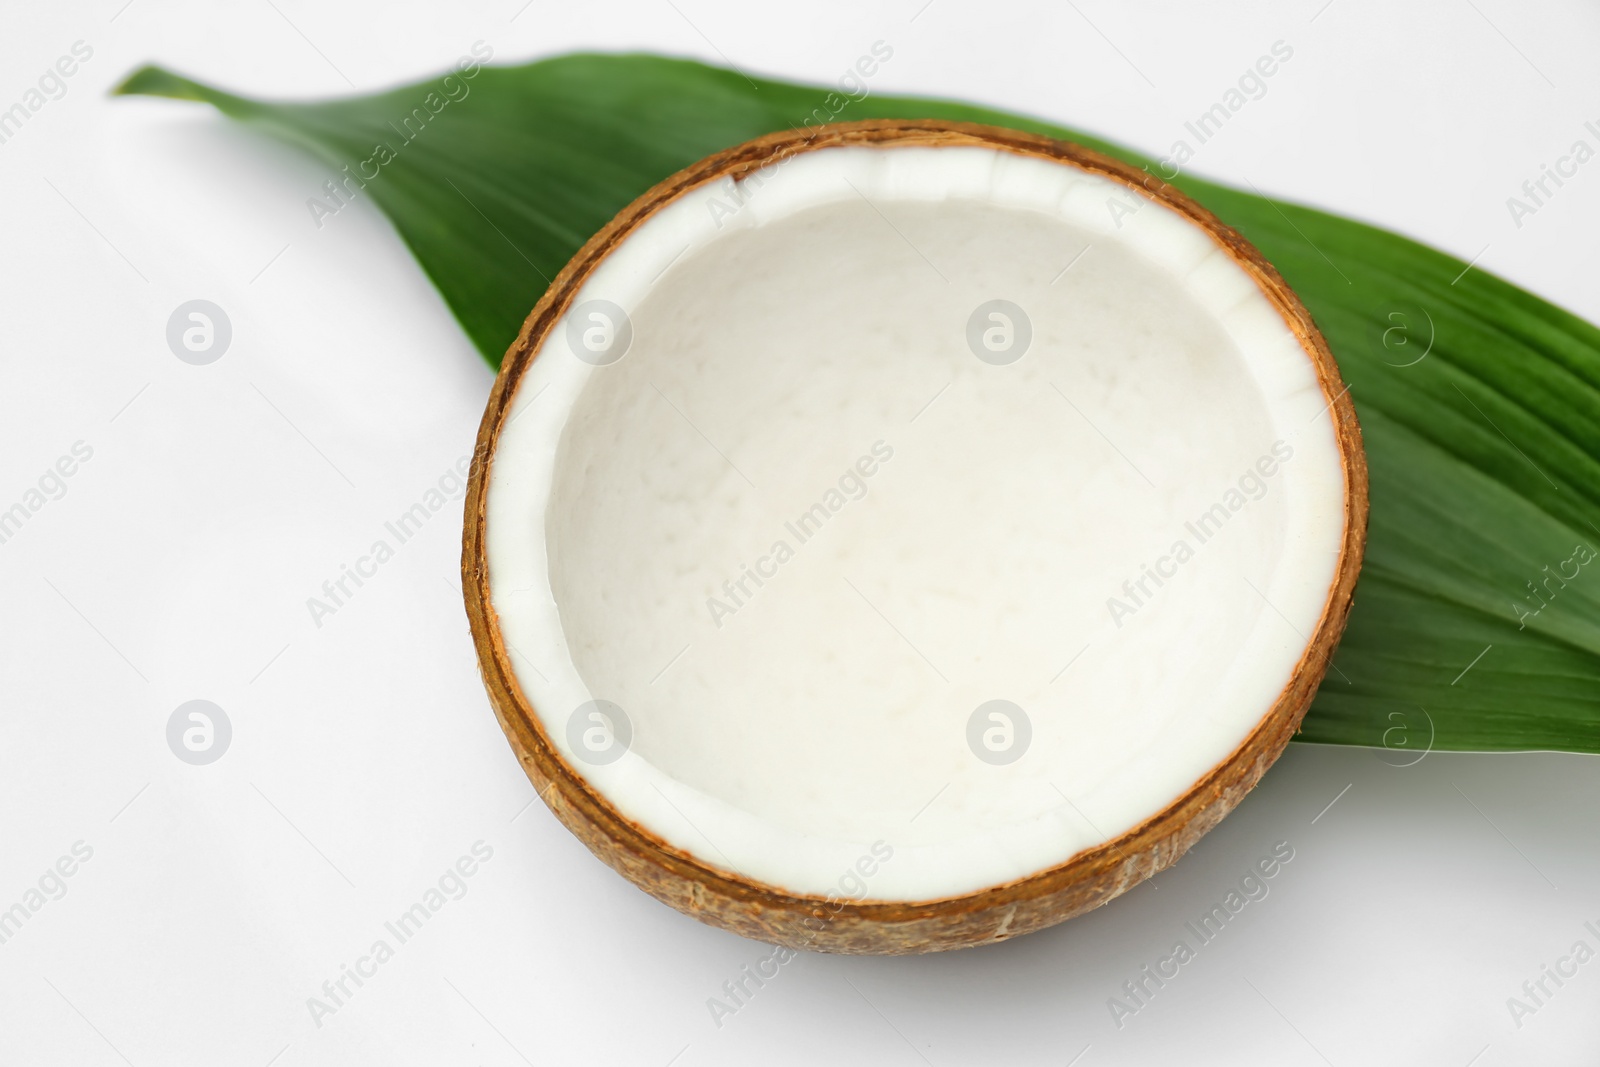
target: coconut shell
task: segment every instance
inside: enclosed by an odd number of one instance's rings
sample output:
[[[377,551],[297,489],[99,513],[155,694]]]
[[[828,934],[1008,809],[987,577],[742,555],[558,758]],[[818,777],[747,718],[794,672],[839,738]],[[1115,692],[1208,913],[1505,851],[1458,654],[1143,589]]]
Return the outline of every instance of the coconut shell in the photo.
[[[1331,352],[1301,301],[1255,247],[1194,200],[1148,173],[1082,146],[1007,129],[934,121],[870,121],[775,133],[720,152],[665,179],[629,205],[580,249],[534,307],[505,357],[481,422],[466,501],[462,573],[467,613],[485,686],[499,722],[531,782],[554,815],[600,859],[656,899],[696,919],[752,939],[797,949],[850,954],[911,954],[977,946],[1036,931],[1096,908],[1174,863],[1236,806],[1280,755],[1308,709],[1345,626],[1365,544],[1368,509],[1367,471],[1356,414]],[[1331,412],[1343,467],[1345,498],[1343,539],[1336,575],[1315,630],[1287,685],[1238,747],[1161,811],[1120,836],[1025,878],[963,895],[917,902],[853,900],[790,893],[714,866],[668,843],[621,814],[558,751],[517,680],[490,595],[485,532],[485,503],[498,439],[519,382],[584,283],[608,254],[656,212],[693,189],[750,172],[794,154],[841,146],[978,146],[1059,162],[1113,180],[1173,210],[1207,232],[1255,281],[1284,318],[1312,362]]]

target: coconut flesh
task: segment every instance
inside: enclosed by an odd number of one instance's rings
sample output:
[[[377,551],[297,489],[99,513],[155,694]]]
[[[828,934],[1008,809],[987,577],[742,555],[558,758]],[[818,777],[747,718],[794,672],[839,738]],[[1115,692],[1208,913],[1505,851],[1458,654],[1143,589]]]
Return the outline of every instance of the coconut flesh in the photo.
[[[776,894],[891,902],[938,902],[1028,878],[1141,827],[1237,752],[1289,686],[1328,608],[1346,547],[1348,484],[1329,391],[1282,311],[1215,236],[1155,198],[1081,167],[982,146],[844,145],[804,151],[666,201],[604,255],[514,385],[493,451],[483,506],[488,595],[517,685],[559,757],[622,819],[709,869]]]

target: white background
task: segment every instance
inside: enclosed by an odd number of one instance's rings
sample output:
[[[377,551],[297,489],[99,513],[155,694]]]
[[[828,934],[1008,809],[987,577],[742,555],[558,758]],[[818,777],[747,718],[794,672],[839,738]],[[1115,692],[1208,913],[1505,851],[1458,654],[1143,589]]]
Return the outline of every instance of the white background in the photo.
[[[801,956],[718,1029],[705,1000],[767,949],[679,917],[601,867],[534,799],[482,695],[460,601],[458,504],[438,516],[320,629],[304,603],[470,449],[491,376],[384,219],[366,200],[315,229],[305,208],[324,170],[191,104],[109,99],[105,91],[137,64],[154,60],[245,93],[309,97],[371,91],[438,71],[482,38],[505,63],[581,48],[664,50],[799,79],[832,80],[879,38],[895,48],[873,91],[935,93],[1030,112],[1159,154],[1278,39],[1295,57],[1190,165],[1198,173],[1378,222],[1480,263],[1592,320],[1600,318],[1600,162],[1517,229],[1504,202],[1600,118],[1600,13],[1592,5],[1358,0],[1188,4],[819,3],[777,9],[730,1],[339,5],[286,0],[203,3],[7,4],[0,22],[0,110],[81,39],[94,56],[0,151],[0,508],[8,507],[80,439],[94,456],[0,551],[4,732],[0,752],[0,909],[15,903],[79,840],[94,854],[0,951],[0,1064],[641,1064],[824,1063],[921,1064],[1593,1064],[1600,1055],[1600,960],[1588,963],[1518,1028],[1505,1001],[1600,923],[1600,759],[1561,754],[1427,756],[1296,745],[1228,821],[1175,868],[1092,915],[995,948],[907,960]],[[1296,856],[1215,942],[1119,1030],[1106,1002],[1281,840]],[[495,851],[454,900],[319,1027],[306,1005],[479,839]],[[164,343],[168,315],[193,297],[225,307],[235,334],[226,356],[206,368],[180,363]],[[219,763],[190,767],[166,747],[168,715],[195,697],[224,707],[235,737]]]

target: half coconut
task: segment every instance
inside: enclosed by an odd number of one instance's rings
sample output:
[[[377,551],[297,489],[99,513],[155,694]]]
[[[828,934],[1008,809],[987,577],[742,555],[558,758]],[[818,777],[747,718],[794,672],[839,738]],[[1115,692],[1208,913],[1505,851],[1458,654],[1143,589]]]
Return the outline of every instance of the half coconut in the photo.
[[[1100,905],[1171,864],[1232,809],[1280,754],[1315,693],[1347,616],[1364,540],[1367,480],[1354,411],[1330,353],[1301,303],[1251,245],[1186,196],[1115,160],[1074,145],[1000,129],[931,122],[871,122],[775,134],[718,154],[660,183],[587,243],[540,300],[505,359],[482,423],[468,503],[462,576],[477,650],[492,705],[541,798],[598,857],[656,898],[707,923],[790,948],[850,953],[911,953],[980,945],[1036,930]]]

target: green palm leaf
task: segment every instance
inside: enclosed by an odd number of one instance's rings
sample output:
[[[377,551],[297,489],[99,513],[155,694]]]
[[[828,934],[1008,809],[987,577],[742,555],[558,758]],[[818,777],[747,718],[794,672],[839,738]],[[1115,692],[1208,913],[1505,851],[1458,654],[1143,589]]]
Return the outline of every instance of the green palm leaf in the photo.
[[[1362,420],[1371,469],[1371,538],[1350,627],[1300,735],[1305,740],[1396,748],[1600,750],[1600,566],[1593,563],[1600,540],[1600,330],[1498,278],[1398,235],[1343,218],[1182,176],[1174,182],[1256,243],[1307,303],[1337,356]],[[351,195],[368,196],[387,214],[486,359],[496,364],[540,294],[582,242],[652,184],[708,154],[753,137],[819,119],[942,118],[1007,126],[1077,141],[1142,166],[1151,161],[1085,134],[1014,115],[948,102],[874,95],[850,100],[831,90],[759,79],[691,62],[641,55],[571,55],[523,66],[467,71],[374,96],[314,104],[253,102],[151,67],[135,72],[118,92],[198,100],[314,153],[338,172],[359,170],[385,144],[393,157],[364,167],[379,174]]]

